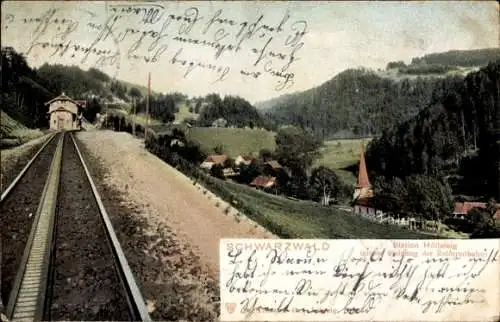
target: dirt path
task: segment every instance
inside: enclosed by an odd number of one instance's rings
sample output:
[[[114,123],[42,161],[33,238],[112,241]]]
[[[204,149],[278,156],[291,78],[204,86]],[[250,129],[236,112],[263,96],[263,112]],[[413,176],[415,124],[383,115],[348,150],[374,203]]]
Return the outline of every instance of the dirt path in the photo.
[[[222,209],[215,206],[214,202],[210,202],[193,184],[191,180],[141,147],[141,141],[126,133],[120,133],[108,131],[78,132],[78,137],[92,155],[100,158],[102,162],[109,171],[108,177],[104,178],[105,182],[122,193],[135,203],[141,205],[146,212],[148,220],[152,225],[165,225],[169,227],[186,243],[190,245],[195,254],[200,257],[202,265],[213,278],[218,278],[219,251],[219,238],[278,238],[259,226],[247,221],[237,221],[231,216],[224,215]]]

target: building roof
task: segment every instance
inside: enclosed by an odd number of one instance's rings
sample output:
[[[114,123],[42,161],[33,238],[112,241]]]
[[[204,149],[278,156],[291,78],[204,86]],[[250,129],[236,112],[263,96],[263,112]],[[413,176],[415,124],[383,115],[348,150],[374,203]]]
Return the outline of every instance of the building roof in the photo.
[[[56,109],[52,110],[46,113],[49,114],[50,114],[54,112],[58,112],[63,111],[68,112],[74,114],[75,114],[75,113],[61,106]]]
[[[368,176],[366,164],[364,154],[364,150],[363,145],[362,143],[361,151],[359,169],[358,177],[357,188],[370,188],[371,186]]]
[[[252,186],[267,188],[271,187],[272,186],[276,183],[276,179],[275,177],[265,176],[259,176],[255,178],[250,184]]]
[[[276,161],[274,160],[272,160],[265,163],[270,166],[274,169],[280,169],[282,168],[280,164]]]
[[[211,155],[207,157],[204,162],[211,162],[215,164],[218,164],[223,165],[224,163],[228,158],[228,156],[226,155]]]
[[[372,198],[374,197],[374,194],[372,189],[370,188],[360,188],[358,191],[358,193],[356,197],[355,195],[355,199]]]
[[[243,160],[247,161],[251,161],[254,160],[254,157],[246,155],[239,155],[239,158],[240,156]]]
[[[471,209],[476,208],[480,208],[485,209],[487,206],[487,204],[483,202],[456,202],[454,205],[454,209],[453,214],[457,215],[458,214],[463,215],[467,215],[467,214]],[[496,204],[497,209],[495,213],[495,217],[499,217],[500,215],[500,204]]]
[[[48,105],[55,101],[69,101],[77,105],[77,102],[70,98],[71,97],[66,96],[64,92],[61,95],[45,103],[45,105]]]
[[[75,100],[75,103],[79,106],[83,108],[86,108],[87,106],[87,101],[85,100]]]

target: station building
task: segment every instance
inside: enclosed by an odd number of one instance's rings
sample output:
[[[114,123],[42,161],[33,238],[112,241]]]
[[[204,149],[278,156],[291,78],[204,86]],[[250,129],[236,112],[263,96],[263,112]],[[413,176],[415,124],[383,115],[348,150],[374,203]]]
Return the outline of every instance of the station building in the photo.
[[[49,126],[51,130],[59,131],[63,130],[67,131],[74,130],[80,130],[81,126],[82,116],[82,110],[86,107],[85,101],[76,101],[65,95],[64,91],[61,95],[45,103],[46,106],[49,105],[49,110],[46,114],[50,114],[49,122],[50,122]]]

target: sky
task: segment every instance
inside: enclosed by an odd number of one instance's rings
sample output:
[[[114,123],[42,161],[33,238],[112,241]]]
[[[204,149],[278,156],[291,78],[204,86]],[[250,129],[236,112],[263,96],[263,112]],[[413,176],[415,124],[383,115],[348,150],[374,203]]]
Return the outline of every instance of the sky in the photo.
[[[435,52],[499,47],[499,8],[496,1],[481,1],[343,2],[296,1],[262,2],[168,2],[56,1],[42,2],[2,1],[2,17],[1,36],[2,46],[11,46],[26,56],[31,67],[38,67],[44,63],[74,65],[84,68],[97,67],[113,77],[146,86],[151,72],[151,90],[162,92],[181,92],[190,96],[196,96],[217,93],[221,95],[239,95],[252,103],[320,85],[347,68],[365,67],[374,69],[385,68],[388,62],[402,60],[409,63],[412,58]],[[222,49],[220,55],[216,56],[217,49]]]

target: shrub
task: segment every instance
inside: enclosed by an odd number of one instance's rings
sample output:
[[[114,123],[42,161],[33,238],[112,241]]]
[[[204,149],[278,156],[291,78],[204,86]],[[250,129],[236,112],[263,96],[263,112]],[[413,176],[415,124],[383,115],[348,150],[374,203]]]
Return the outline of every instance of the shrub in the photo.
[[[211,175],[217,178],[223,179],[224,177],[223,167],[221,165],[217,164],[216,164],[212,166],[210,172]]]

